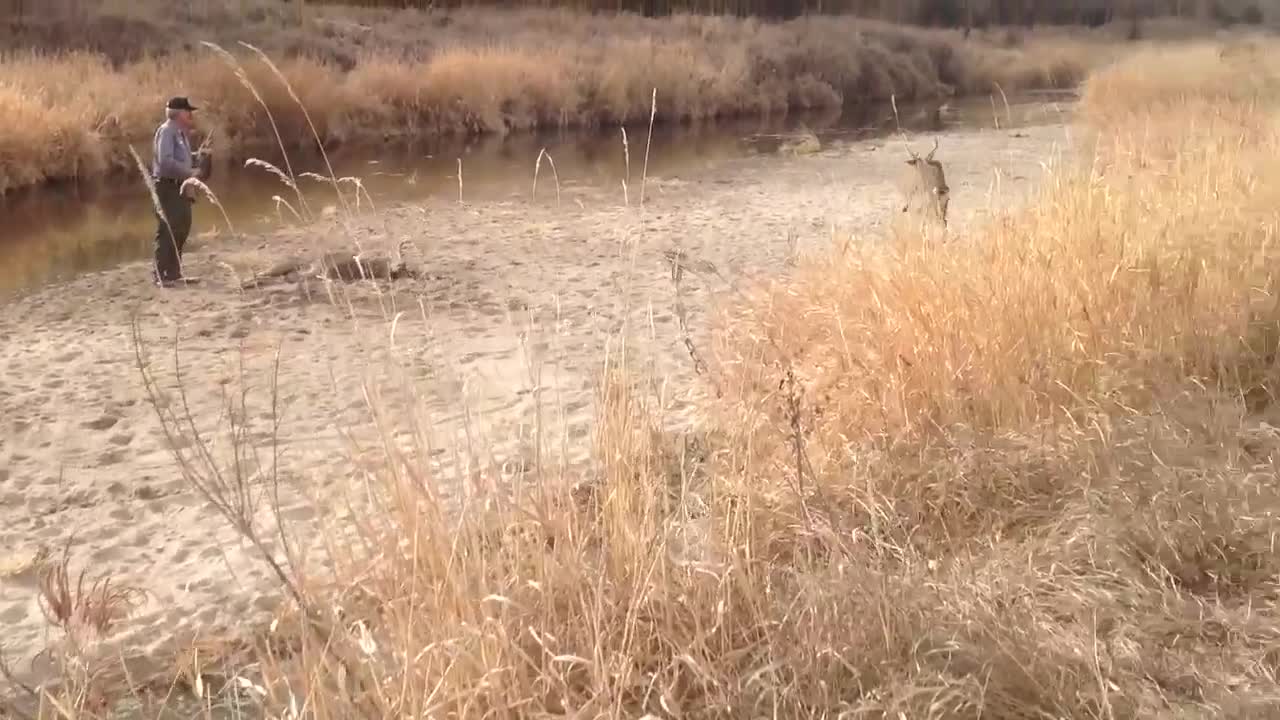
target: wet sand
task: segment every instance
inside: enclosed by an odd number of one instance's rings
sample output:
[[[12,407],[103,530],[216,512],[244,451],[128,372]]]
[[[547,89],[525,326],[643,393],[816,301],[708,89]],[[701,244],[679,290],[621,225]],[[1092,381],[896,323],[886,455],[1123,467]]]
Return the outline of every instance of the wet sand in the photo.
[[[451,503],[506,480],[503,462],[531,459],[538,438],[550,449],[542,463],[579,463],[589,454],[595,384],[609,343],[616,357],[619,331],[629,329],[629,369],[664,383],[673,417],[695,425],[691,395],[699,389],[674,310],[675,290],[665,252],[678,248],[732,282],[784,272],[792,250],[821,250],[838,228],[875,242],[899,204],[890,181],[906,156],[901,138],[830,144],[813,156],[740,158],[690,173],[649,177],[640,208],[641,187],[603,187],[562,182],[558,207],[552,178],[544,173],[535,199],[463,203],[439,199],[262,235],[197,237],[186,256],[187,272],[203,279],[199,285],[164,291],[151,286],[146,263],[129,264],[26,295],[0,312],[0,616],[4,650],[22,676],[37,677],[48,668],[30,658],[53,642],[37,601],[34,559],[72,545],[72,567],[144,588],[148,599],[98,647],[157,653],[199,631],[216,634],[270,608],[278,590],[264,565],[185,480],[143,381],[143,366],[156,377],[163,405],[193,418],[178,444],[193,458],[195,428],[224,472],[234,471],[226,429],[234,419],[267,466],[244,470],[260,488],[277,449],[282,508],[302,546],[321,545],[323,526],[351,515],[364,488],[364,470],[385,458],[366,401],[386,408],[388,424],[430,423],[431,474]],[[1070,134],[1062,124],[947,134],[938,152],[952,188],[953,233],[986,212],[1021,202],[1042,176],[1042,164],[1065,147]],[[402,241],[411,241],[410,265],[424,272],[417,278],[378,283],[333,283],[298,279],[241,290],[244,278],[282,259],[350,248],[394,254]],[[694,334],[704,331],[708,303],[723,296],[724,283],[685,272],[683,292]],[[490,463],[468,463],[459,448],[493,458]],[[911,145],[923,153],[934,139],[922,134]],[[134,347],[134,320],[144,347],[141,361]],[[207,221],[217,210],[202,202],[196,212]],[[266,503],[257,513],[271,535]],[[393,442],[410,442],[410,433],[397,431]]]

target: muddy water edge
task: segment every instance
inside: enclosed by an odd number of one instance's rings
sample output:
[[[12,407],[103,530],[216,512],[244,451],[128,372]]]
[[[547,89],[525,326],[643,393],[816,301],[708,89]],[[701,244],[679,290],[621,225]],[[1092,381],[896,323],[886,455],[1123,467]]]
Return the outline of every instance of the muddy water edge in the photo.
[[[782,153],[810,132],[823,146],[884,137],[898,131],[934,133],[960,129],[1006,129],[1061,120],[1074,97],[1068,93],[1032,93],[1005,100],[975,97],[897,107],[878,106],[842,113],[794,113],[785,117],[656,128],[649,143],[646,128],[628,129],[625,149],[620,129],[542,132],[433,142],[429,144],[341,148],[328,153],[336,176],[359,178],[364,191],[344,183],[344,199],[365,209],[441,196],[479,202],[527,197],[533,191],[534,173],[538,169],[538,193],[555,192],[555,183],[616,188],[621,201],[624,181],[637,187],[644,164],[645,145],[649,145],[648,174],[667,177],[745,155]],[[0,303],[28,291],[149,257],[155,225],[149,197],[140,177],[120,176],[99,181],[40,188],[0,197]],[[226,213],[225,217],[205,200],[198,203],[191,244],[200,244],[202,235],[225,232],[229,223],[237,233],[265,232],[285,222],[294,222],[296,213],[319,213],[339,202],[331,184],[304,178],[298,183],[302,198],[261,166],[223,164],[209,184]],[[294,171],[327,174],[321,157],[294,157]],[[281,166],[280,155],[263,152],[260,158]]]

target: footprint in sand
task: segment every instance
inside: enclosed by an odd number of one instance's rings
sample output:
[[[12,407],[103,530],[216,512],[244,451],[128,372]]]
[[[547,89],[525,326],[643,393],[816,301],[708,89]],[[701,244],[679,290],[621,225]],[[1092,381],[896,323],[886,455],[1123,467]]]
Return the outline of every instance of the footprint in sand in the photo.
[[[192,443],[190,439],[185,435],[177,435],[171,438],[162,428],[152,431],[152,435],[159,444],[164,447],[182,450],[188,449]]]
[[[188,592],[211,592],[217,586],[212,578],[204,578],[192,582],[183,584],[182,589]]]
[[[294,523],[298,523],[307,522],[313,520],[318,516],[318,512],[314,506],[310,504],[306,504],[283,510],[280,517],[287,522]]]
[[[135,498],[146,501],[156,500],[162,497],[163,493],[152,485],[141,485],[132,492]]]
[[[40,540],[64,542],[61,527],[50,525],[41,528],[34,533],[33,537]]]
[[[88,429],[100,431],[107,430],[114,426],[119,422],[120,418],[112,415],[103,415],[97,419],[85,422],[82,426]]]
[[[55,506],[54,510],[73,509],[84,509],[93,507],[99,503],[98,496],[94,493],[88,490],[76,490],[67,495],[62,502]]]
[[[98,461],[99,465],[104,466],[116,465],[124,461],[124,457],[123,453],[117,450],[110,450],[100,454],[98,457]]]
[[[120,560],[123,554],[118,547],[109,546],[97,549],[88,556],[93,564],[108,564]]]

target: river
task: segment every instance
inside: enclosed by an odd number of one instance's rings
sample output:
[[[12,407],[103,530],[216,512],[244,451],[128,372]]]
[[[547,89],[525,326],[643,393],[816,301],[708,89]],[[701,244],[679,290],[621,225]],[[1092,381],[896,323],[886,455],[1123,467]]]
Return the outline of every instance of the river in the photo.
[[[537,193],[555,193],[555,183],[616,186],[621,199],[626,165],[621,133],[617,129],[592,131],[554,131],[438,141],[426,144],[343,148],[329,154],[336,176],[360,178],[366,192],[359,195],[366,206],[409,202],[435,195],[459,196],[458,167],[461,162],[461,198],[471,202],[527,197],[532,190],[536,161],[544,149],[549,157],[540,166]],[[121,176],[104,180],[24,191],[0,198],[0,298],[149,257],[155,226],[149,198],[140,177]],[[1073,97],[1069,94],[1036,93],[1008,99],[977,97],[909,106],[865,108],[855,113],[793,114],[786,117],[655,128],[649,150],[649,174],[671,177],[680,171],[750,154],[773,153],[803,130],[812,131],[822,143],[883,137],[896,131],[937,132],[958,128],[1006,129],[1060,119]],[[221,164],[209,184],[227,213],[225,217],[205,201],[198,205],[193,235],[226,229],[228,220],[238,233],[264,232],[292,217],[292,211],[274,197],[299,205],[295,193],[262,167]],[[627,130],[632,183],[637,185],[644,163],[647,131],[642,127]],[[313,213],[336,201],[331,185],[304,179],[300,186]],[[325,172],[322,158],[292,159],[295,172]],[[281,166],[281,158],[268,155],[264,159]]]

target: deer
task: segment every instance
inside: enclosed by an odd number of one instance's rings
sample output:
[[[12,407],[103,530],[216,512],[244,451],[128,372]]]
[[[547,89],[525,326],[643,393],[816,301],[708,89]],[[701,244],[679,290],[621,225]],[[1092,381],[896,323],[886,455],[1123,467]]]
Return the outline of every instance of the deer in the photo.
[[[905,162],[907,166],[902,172],[898,180],[898,188],[904,197],[903,214],[913,210],[923,215],[925,219],[937,220],[944,228],[947,224],[947,212],[949,201],[949,190],[941,162],[933,158],[939,146],[936,137],[933,148],[924,158],[908,147],[909,158]]]

